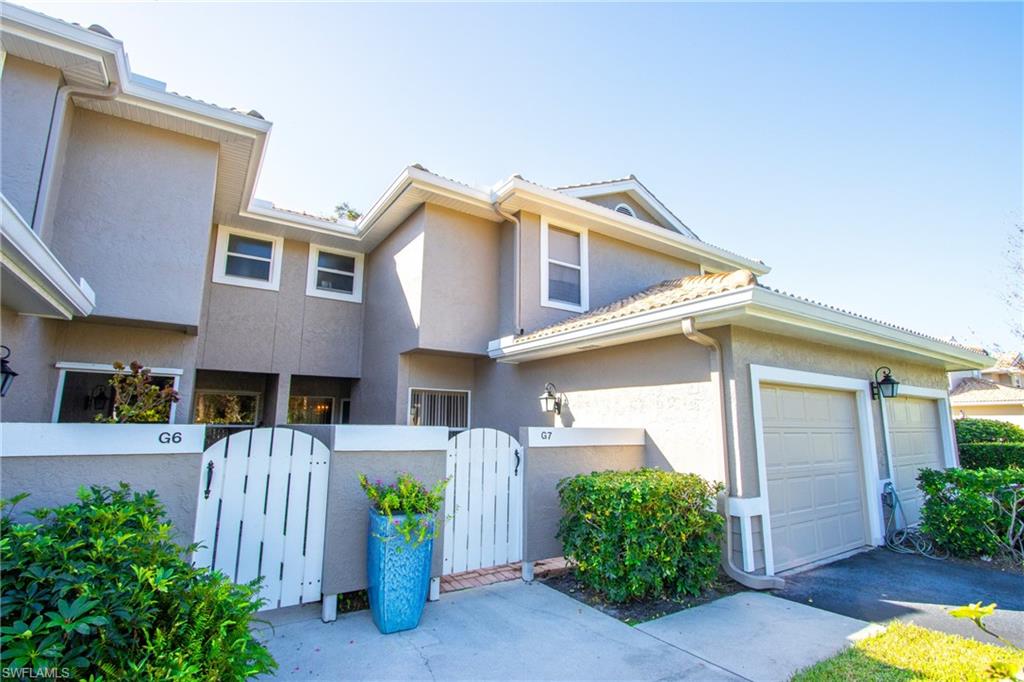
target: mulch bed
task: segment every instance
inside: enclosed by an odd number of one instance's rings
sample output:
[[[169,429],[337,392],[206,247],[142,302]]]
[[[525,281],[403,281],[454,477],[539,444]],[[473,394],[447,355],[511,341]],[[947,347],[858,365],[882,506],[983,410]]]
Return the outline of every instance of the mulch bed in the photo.
[[[605,601],[601,595],[586,587],[575,578],[573,572],[569,569],[548,576],[541,579],[544,584],[627,624],[634,625],[719,599],[746,590],[743,586],[729,578],[724,574],[720,574],[716,585],[695,597],[685,597],[680,599],[658,598],[634,601],[618,604]]]
[[[951,557],[947,560],[953,562],[986,570],[994,570],[1024,576],[1024,565],[1015,562],[1008,557],[1002,556],[997,556],[987,560],[979,558],[972,558],[968,559],[955,557]]]

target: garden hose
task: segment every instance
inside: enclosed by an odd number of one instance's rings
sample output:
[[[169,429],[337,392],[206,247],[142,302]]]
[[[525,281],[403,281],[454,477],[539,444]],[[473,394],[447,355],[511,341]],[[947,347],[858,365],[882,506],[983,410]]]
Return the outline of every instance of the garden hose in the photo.
[[[918,554],[931,559],[943,560],[949,557],[948,552],[937,547],[934,542],[920,531],[916,524],[912,526],[908,524],[905,512],[896,490],[891,482],[886,482],[883,488],[882,501],[890,512],[886,521],[885,543],[887,548],[895,552],[905,554]],[[897,522],[898,518],[902,520],[902,527],[898,526]]]

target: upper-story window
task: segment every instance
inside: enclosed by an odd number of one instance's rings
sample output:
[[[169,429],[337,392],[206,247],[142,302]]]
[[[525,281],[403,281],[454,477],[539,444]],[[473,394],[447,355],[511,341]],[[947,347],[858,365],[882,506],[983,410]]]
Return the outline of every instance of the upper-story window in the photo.
[[[587,230],[549,223],[545,217],[541,219],[541,305],[576,312],[585,312],[589,308],[587,241]]]
[[[626,203],[620,203],[615,206],[615,211],[628,216],[632,217],[636,217],[636,213],[634,209]]]
[[[306,293],[307,295],[353,302],[361,302],[363,261],[363,254],[356,253],[310,244],[310,250]]]
[[[218,283],[274,290],[279,288],[283,242],[283,238],[221,226],[218,230],[213,277],[213,281]]]

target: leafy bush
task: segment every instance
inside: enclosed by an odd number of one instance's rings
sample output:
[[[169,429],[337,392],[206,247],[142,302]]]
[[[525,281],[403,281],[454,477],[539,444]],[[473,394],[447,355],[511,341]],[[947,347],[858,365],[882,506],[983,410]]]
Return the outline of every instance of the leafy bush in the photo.
[[[1024,429],[1013,424],[997,420],[970,418],[965,418],[954,421],[957,441],[960,444],[990,442],[1024,442]]]
[[[219,573],[194,568],[181,557],[194,548],[182,548],[171,541],[171,527],[154,492],[134,493],[123,482],[118,490],[97,487],[79,491],[79,503],[30,512],[39,523],[14,523],[8,512],[0,522],[0,664],[5,669],[63,669],[76,678],[108,679],[242,680],[277,667],[270,654],[250,633],[249,624],[259,605],[256,583],[236,586]],[[6,508],[26,497],[22,495],[0,504]]]
[[[1004,553],[1016,556],[1019,561],[1024,557],[1024,469],[986,469],[921,470],[918,477],[919,487],[927,497],[921,511],[923,531],[954,554],[966,557]]]
[[[573,563],[578,580],[614,602],[664,595],[671,596],[698,595],[716,581],[724,519],[714,511],[715,498],[723,489],[721,484],[707,482],[697,475],[643,469],[627,472],[604,471],[562,479],[557,486],[563,513],[558,534],[564,545],[564,556]]]
[[[1008,442],[980,442],[976,443],[967,443],[959,445],[960,461],[962,466],[970,469],[993,468],[1007,468],[1011,467],[1024,468],[1024,443]]]
[[[444,502],[444,490],[448,482],[446,478],[429,490],[410,473],[400,473],[394,483],[385,483],[378,479],[372,484],[364,474],[359,475],[360,484],[375,510],[386,517],[405,541],[415,547],[435,537],[438,531],[436,524],[431,527],[431,517],[440,510]],[[395,520],[396,514],[403,517]]]
[[[152,382],[150,369],[136,361],[132,361],[126,371],[125,365],[118,360],[111,365],[115,371],[109,382],[113,390],[113,410],[110,418],[98,413],[95,419],[98,422],[115,423],[165,423],[169,422],[171,404],[179,401],[179,394],[170,384],[162,388]]]

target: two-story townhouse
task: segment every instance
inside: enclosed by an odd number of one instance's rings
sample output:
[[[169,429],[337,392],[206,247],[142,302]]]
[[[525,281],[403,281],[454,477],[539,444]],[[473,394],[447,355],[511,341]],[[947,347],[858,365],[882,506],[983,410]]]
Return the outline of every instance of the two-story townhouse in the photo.
[[[358,221],[330,220],[280,209],[252,197],[270,124],[257,114],[226,110],[165,92],[163,84],[130,73],[122,44],[96,28],[86,29],[4,5],[2,92],[4,160],[4,247],[3,340],[19,375],[16,400],[4,398],[4,421],[87,419],[97,411],[96,373],[118,359],[139,359],[176,384],[183,397],[174,419],[243,425],[322,421],[496,428],[516,435],[521,427],[642,426],[647,465],[694,472],[725,482],[731,558],[739,573],[762,577],[882,541],[881,485],[891,480],[914,515],[918,468],[955,464],[945,372],[983,367],[987,358],[969,349],[771,289],[759,282],[770,267],[702,240],[634,177],[550,189],[516,175],[487,188],[471,187],[416,166],[406,167]],[[17,258],[9,232],[49,258],[36,276]],[[901,383],[898,397],[878,400],[892,385],[882,367]],[[22,289],[59,304],[32,308]],[[548,390],[558,409],[549,414],[537,398]]]
[[[950,396],[955,418],[981,418],[1008,422],[1024,427],[1024,354],[1016,351],[995,353],[993,364],[985,369],[950,373]]]

